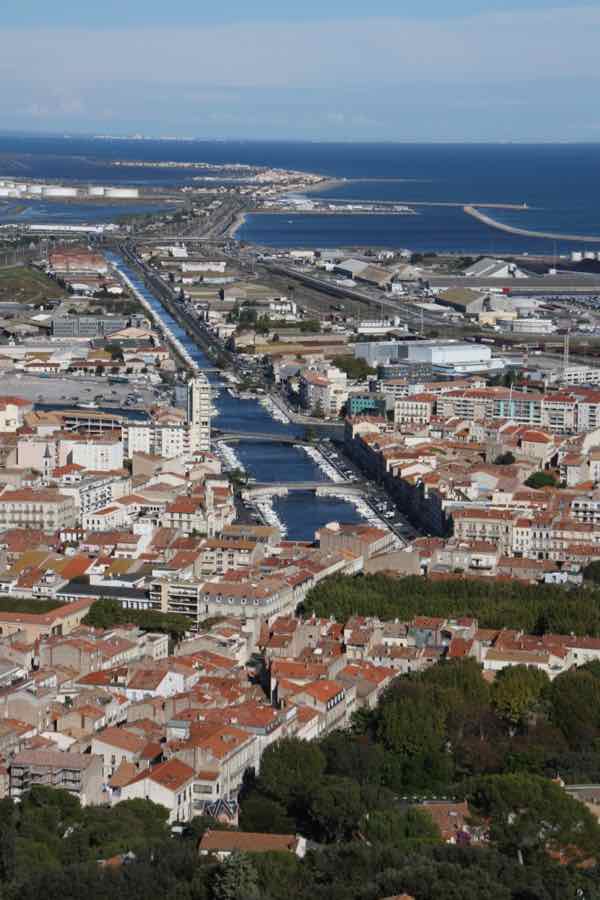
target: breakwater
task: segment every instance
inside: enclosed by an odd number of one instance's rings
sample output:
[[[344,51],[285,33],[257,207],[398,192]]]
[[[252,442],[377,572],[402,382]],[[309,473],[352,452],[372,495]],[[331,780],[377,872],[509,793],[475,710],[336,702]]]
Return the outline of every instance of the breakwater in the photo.
[[[574,241],[584,243],[600,243],[600,235],[591,236],[574,234],[570,234],[532,230],[522,228],[505,224],[498,221],[484,213],[471,204],[463,207],[464,212],[484,224],[496,229],[510,234],[523,236],[530,238],[538,238],[561,241]]]

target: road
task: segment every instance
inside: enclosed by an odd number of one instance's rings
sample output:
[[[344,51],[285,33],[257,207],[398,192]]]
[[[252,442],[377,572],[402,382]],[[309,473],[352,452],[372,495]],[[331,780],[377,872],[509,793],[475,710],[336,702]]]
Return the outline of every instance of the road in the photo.
[[[533,276],[526,278],[481,278],[452,275],[427,275],[423,277],[432,289],[446,288],[495,288],[500,290],[507,288],[516,294],[521,295],[529,293],[555,295],[561,293],[568,295],[581,294],[600,294],[600,275],[587,273],[583,274],[566,273],[559,275]]]

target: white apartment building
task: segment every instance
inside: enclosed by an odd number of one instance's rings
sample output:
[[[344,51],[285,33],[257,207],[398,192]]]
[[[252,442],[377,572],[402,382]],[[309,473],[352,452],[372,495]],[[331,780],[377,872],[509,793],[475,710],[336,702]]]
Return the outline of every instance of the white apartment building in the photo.
[[[600,367],[596,368],[583,365],[581,366],[569,366],[551,374],[551,381],[569,385],[600,385]]]
[[[205,375],[198,374],[188,382],[188,418],[190,437],[190,450],[192,454],[198,452],[209,452],[211,433],[210,429],[211,421],[211,387]]]
[[[195,780],[195,770],[178,759],[173,758],[156,766],[144,770],[121,789],[120,800],[137,799],[148,799],[166,808],[169,812],[168,823],[189,821],[194,816],[193,805],[193,788]]]
[[[82,438],[75,440],[61,440],[59,450],[59,464],[71,463],[93,471],[115,471],[123,468],[123,461],[124,457],[122,440],[118,437],[111,437],[107,436],[98,438]]]
[[[320,412],[325,416],[338,416],[348,398],[347,375],[335,366],[322,364],[303,370],[300,374],[299,382],[300,400],[304,408],[312,412]]]
[[[152,423],[130,425],[124,430],[126,454],[130,457],[135,453],[143,453],[158,456],[165,459],[170,459],[181,456],[190,457],[190,427],[185,423],[165,425]]]
[[[435,395],[425,394],[416,394],[396,400],[394,410],[394,421],[396,425],[407,423],[416,424],[428,424],[431,420],[436,400]]]
[[[60,491],[65,495],[73,498],[81,515],[87,514],[103,508],[129,493],[132,481],[127,477],[110,476],[106,477],[101,476],[74,480],[67,484],[61,484]]]
[[[84,513],[81,518],[83,528],[87,531],[100,532],[130,527],[131,523],[131,518],[130,511],[124,506],[117,504]]]

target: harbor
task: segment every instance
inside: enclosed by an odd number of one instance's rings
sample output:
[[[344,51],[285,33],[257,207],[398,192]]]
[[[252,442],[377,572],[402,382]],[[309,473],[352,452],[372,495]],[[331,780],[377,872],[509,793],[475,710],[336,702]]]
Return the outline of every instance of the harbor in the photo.
[[[208,379],[214,387],[214,403],[216,414],[212,423],[224,432],[279,434],[301,437],[304,429],[296,425],[265,395],[255,395],[248,392],[238,394],[234,386],[222,387],[222,376],[183,328],[175,320],[152,291],[146,286],[138,272],[116,253],[110,253],[112,263],[189,368],[195,371],[206,371]],[[252,480],[275,484],[284,482],[336,484],[345,481],[319,450],[290,443],[264,443],[260,441],[240,439],[234,447],[219,440],[214,447],[226,470],[241,470]],[[316,530],[332,520],[348,523],[366,521],[352,499],[341,496],[319,496],[309,491],[295,491],[286,496],[265,496],[252,503],[251,509],[265,523],[274,525],[293,540],[312,540]]]

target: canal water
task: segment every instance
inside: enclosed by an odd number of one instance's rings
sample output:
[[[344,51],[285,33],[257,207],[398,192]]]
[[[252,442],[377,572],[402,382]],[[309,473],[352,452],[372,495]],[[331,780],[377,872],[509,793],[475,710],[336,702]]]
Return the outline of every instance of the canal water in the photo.
[[[281,483],[322,481],[326,483],[331,481],[300,446],[248,440],[236,443],[232,448],[248,474],[259,482]],[[316,497],[314,493],[299,491],[273,500],[273,509],[287,529],[287,537],[292,540],[311,540],[316,530],[328,522],[354,523],[363,520],[353,504],[334,497]],[[277,422],[257,399],[241,399],[231,396],[226,389],[220,388],[214,402],[217,412],[213,419],[213,425],[222,431],[299,436],[304,429],[296,425]],[[168,312],[157,297],[148,289],[135,269],[131,268],[119,254],[107,254],[111,260],[131,281],[187,350],[200,369],[212,368],[212,364],[193,340]],[[207,377],[214,384],[219,383],[219,376],[208,373]]]

